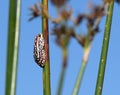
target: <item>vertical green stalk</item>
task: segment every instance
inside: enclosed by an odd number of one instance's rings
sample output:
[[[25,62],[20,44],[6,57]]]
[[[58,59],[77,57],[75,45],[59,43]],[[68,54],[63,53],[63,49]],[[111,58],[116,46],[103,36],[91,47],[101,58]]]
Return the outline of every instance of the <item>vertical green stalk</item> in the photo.
[[[63,86],[64,79],[66,71],[67,62],[68,52],[67,54],[67,49],[65,49],[67,48],[63,49],[63,62],[62,66],[63,64],[61,72],[60,77],[58,88],[57,93],[56,95],[61,95]]]
[[[48,25],[48,19],[43,17],[42,18],[42,32],[44,35],[46,45],[45,43],[45,45],[46,49],[45,47],[46,50],[46,54],[47,52],[46,57],[47,57],[46,60],[46,64],[44,68],[43,69],[43,91],[44,95],[51,95],[50,81],[50,67],[49,54],[49,38]],[[48,10],[48,0],[42,0],[42,3],[44,7]]]
[[[101,55],[99,68],[97,82],[96,86],[95,95],[102,95],[102,91],[104,78],[106,64],[107,56],[108,49],[109,43],[110,34],[112,19],[112,17],[114,5],[114,1],[112,1],[112,2],[108,4],[108,12],[106,22],[104,35],[103,42],[102,50]]]
[[[90,44],[88,45],[87,41],[86,43],[86,47],[84,49],[84,53],[81,67],[79,71],[78,77],[75,84],[72,95],[78,95],[79,90],[82,80],[86,66],[88,60],[89,52],[90,54],[91,45]]]
[[[20,0],[10,0],[9,20],[8,36],[8,40],[7,55],[7,61],[6,76],[6,90],[5,95],[15,95],[16,91],[16,79],[17,71],[18,55],[18,48],[19,36],[20,20],[20,4],[21,4]]]

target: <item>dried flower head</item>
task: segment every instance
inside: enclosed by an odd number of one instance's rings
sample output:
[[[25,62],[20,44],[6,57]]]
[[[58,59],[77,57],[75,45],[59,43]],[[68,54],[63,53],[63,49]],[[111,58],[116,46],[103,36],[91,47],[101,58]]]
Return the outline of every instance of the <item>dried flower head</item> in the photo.
[[[114,0],[103,0],[105,4],[108,3],[114,2]]]
[[[56,6],[56,7],[60,7],[64,5],[68,0],[51,0],[52,4]]]
[[[58,45],[63,48],[66,48],[68,46],[69,40],[71,36],[74,36],[74,32],[73,28],[69,28],[65,25],[58,25],[54,27],[53,30],[52,34],[56,36],[56,40],[55,40]]]
[[[85,15],[83,14],[79,14],[77,17],[76,22],[75,20],[75,25],[77,25],[81,23],[83,19],[84,17],[85,19]]]
[[[60,12],[61,17],[66,20],[70,18],[73,12],[71,7],[71,9],[69,11],[65,10],[65,9]]]
[[[28,20],[30,21],[39,16],[40,16],[40,12],[36,4],[34,6],[30,7],[30,11],[32,11],[31,15],[32,17]]]
[[[120,4],[120,0],[114,0],[119,4]]]

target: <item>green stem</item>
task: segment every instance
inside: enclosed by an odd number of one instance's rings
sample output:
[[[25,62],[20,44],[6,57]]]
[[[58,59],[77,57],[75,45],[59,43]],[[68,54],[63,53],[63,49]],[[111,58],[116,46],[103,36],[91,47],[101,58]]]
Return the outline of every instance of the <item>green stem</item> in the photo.
[[[78,77],[76,81],[75,86],[73,92],[73,94],[71,95],[78,95],[79,90],[82,80],[86,66],[88,60],[89,52],[90,54],[91,45],[90,44],[88,45],[87,41],[86,44],[87,42],[86,46],[88,46],[84,48],[84,52],[81,68],[80,66]]]
[[[68,54],[67,53],[67,49],[65,49],[67,48],[63,49],[63,64],[61,72],[60,77],[58,88],[57,93],[56,95],[61,95],[63,86],[64,79],[66,71],[67,61]]]
[[[48,26],[48,19],[47,19],[43,17],[42,18],[42,32],[44,35],[45,41],[46,45],[45,43],[46,58],[46,64],[44,68],[43,69],[43,91],[44,95],[51,95],[50,81],[50,67],[49,54],[49,39]],[[48,0],[42,0],[42,3],[44,7],[46,7],[47,10],[48,8]]]
[[[60,77],[58,88],[57,93],[56,95],[61,95],[62,91],[62,90],[64,79],[65,74],[66,70],[65,68],[62,68],[61,72]]]
[[[114,1],[112,2],[108,5],[108,12],[106,22],[104,35],[103,42],[102,50],[101,55],[99,68],[97,82],[96,86],[95,95],[102,95],[102,91],[104,78],[106,64],[107,56],[108,49],[109,43],[110,34],[112,19],[112,17],[114,5]]]
[[[20,17],[21,1],[19,0],[15,1],[17,0],[10,0],[10,6],[9,21],[8,39],[8,43],[7,58],[7,62],[6,77],[6,90],[5,95],[15,95],[16,89],[16,82],[17,70],[18,56],[18,52],[19,38],[20,18]],[[16,5],[17,3],[17,7]]]

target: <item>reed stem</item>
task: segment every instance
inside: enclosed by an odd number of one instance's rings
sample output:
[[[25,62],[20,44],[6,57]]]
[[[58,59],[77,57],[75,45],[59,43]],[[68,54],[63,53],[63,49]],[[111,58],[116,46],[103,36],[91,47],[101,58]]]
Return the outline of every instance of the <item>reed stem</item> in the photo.
[[[61,95],[64,81],[66,70],[67,65],[67,61],[68,53],[66,48],[65,48],[61,51],[63,51],[63,60],[62,69],[60,75],[59,86],[58,84],[57,94],[55,95]]]
[[[102,91],[103,87],[104,77],[106,65],[107,57],[108,47],[109,45],[110,33],[112,21],[112,17],[114,5],[114,0],[112,2],[108,4],[108,11],[106,21],[104,34],[103,43],[101,55],[99,68],[97,82],[96,86],[95,95],[102,95]]]
[[[87,63],[89,54],[90,52],[91,46],[87,41],[86,43],[86,47],[84,48],[84,52],[83,57],[82,64],[79,70],[78,76],[73,90],[73,94],[71,95],[78,95],[79,90],[82,80],[84,73]]]
[[[18,54],[19,40],[20,24],[20,17],[21,5],[21,1],[19,0],[10,0],[10,4],[9,17],[9,25],[8,32],[9,30],[8,35],[8,39],[7,54],[7,61],[6,76],[6,88],[5,95],[15,95],[16,91],[16,82],[17,72],[18,58]]]
[[[49,38],[48,25],[48,19],[44,18],[43,16],[42,19],[42,32],[44,35],[45,41],[46,45],[45,43],[46,58],[46,63],[44,64],[46,64],[44,68],[43,69],[43,91],[44,95],[51,95],[50,81],[50,66],[49,53]],[[44,7],[48,10],[48,0],[42,0],[42,3]]]

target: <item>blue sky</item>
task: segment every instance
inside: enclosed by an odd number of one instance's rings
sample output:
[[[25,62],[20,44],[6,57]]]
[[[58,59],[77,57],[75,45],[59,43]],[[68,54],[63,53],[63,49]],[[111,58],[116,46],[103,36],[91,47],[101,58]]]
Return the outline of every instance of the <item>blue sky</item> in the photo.
[[[33,44],[35,35],[37,35],[41,30],[41,18],[38,18],[32,21],[33,22],[28,22],[29,16],[30,11],[28,9],[30,6],[38,2],[38,0],[22,0],[21,21],[20,35],[19,56],[18,70],[17,83],[17,90],[16,95],[43,95],[42,82],[42,70],[39,66],[35,64],[33,57]],[[111,30],[111,35],[110,39],[108,56],[107,61],[105,77],[103,90],[103,94],[101,95],[119,95],[120,93],[119,89],[120,87],[120,81],[119,83],[120,77],[119,78],[120,66],[119,61],[120,53],[120,44],[117,42],[120,41],[120,10],[120,6],[116,3],[114,9],[113,20]],[[92,47],[87,67],[84,76],[79,94],[80,95],[94,95],[98,70],[99,63],[101,51],[103,34],[104,32],[104,28],[105,18],[103,18],[102,22],[100,23],[100,27],[101,33],[97,34],[92,44]],[[6,54],[7,44],[8,22],[9,0],[2,0],[0,4],[0,22],[1,20],[0,29],[0,95],[4,95],[5,89],[5,84],[6,62]],[[75,39],[71,39],[71,42],[69,46],[69,51],[68,66],[64,83],[63,91],[62,95],[71,95],[74,85],[81,63],[82,56],[83,52],[81,47],[77,42]],[[56,92],[58,84],[61,67],[62,59],[62,55],[61,50],[54,42],[54,37],[50,35],[50,51],[51,73],[50,71],[51,77],[51,95],[56,95]],[[71,6],[75,8],[74,13],[77,14],[80,12],[87,12],[87,0],[81,1],[83,0],[71,0],[70,3]],[[54,17],[56,12],[55,12],[53,8],[54,8],[50,3],[49,6],[50,14]],[[94,0],[92,1],[96,3],[99,4],[102,2]],[[80,30],[84,30],[81,26]]]

